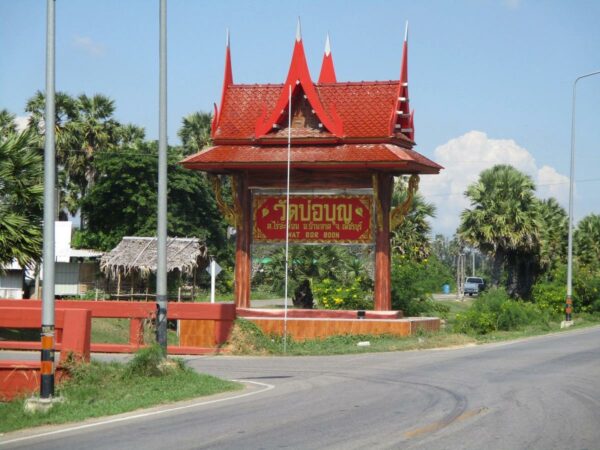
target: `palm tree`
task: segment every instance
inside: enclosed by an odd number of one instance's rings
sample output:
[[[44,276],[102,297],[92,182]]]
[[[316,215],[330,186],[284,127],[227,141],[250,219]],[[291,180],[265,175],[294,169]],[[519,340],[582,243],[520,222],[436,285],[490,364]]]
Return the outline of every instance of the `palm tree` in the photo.
[[[575,253],[583,264],[598,266],[600,265],[600,215],[594,214],[590,214],[582,219],[578,224],[574,236],[575,246]]]
[[[14,121],[15,116],[6,109],[2,109],[0,112],[0,137],[6,137],[10,134],[16,133],[16,125]]]
[[[568,216],[564,208],[553,198],[539,201],[539,216],[541,224],[540,231],[540,253],[539,258],[542,268],[547,272],[552,272],[557,266],[566,259],[568,228]]]
[[[132,146],[139,143],[145,139],[145,132],[144,128],[131,124],[126,124],[121,126],[118,130],[118,144],[122,147]]]
[[[41,223],[42,213],[43,182],[42,157],[35,131],[29,129],[21,133],[13,133],[6,136],[0,136],[0,265],[9,263],[15,258],[23,267],[32,265],[34,261],[39,260],[41,251],[42,235]]]
[[[391,232],[391,244],[393,252],[407,257],[410,259],[422,260],[428,258],[431,252],[431,244],[430,240],[431,226],[427,219],[435,217],[435,206],[431,203],[427,203],[421,194],[417,192],[414,196],[408,212],[401,224]],[[401,178],[395,184],[392,196],[392,206],[397,206],[402,204],[406,200],[407,194],[407,184],[405,180]]]
[[[211,130],[212,114],[203,112],[195,112],[183,118],[182,125],[178,133],[182,143],[186,155],[195,153],[199,151],[203,148],[211,144]]]
[[[107,150],[116,144],[119,138],[119,131],[120,125],[113,117],[115,109],[114,101],[105,96],[98,94],[90,97],[82,93],[76,100],[76,104],[78,112],[76,119],[70,122],[70,131],[73,135],[78,145],[76,157],[69,159],[70,163],[67,167],[71,179],[80,187],[80,195],[82,198],[96,180],[96,172],[93,162],[95,156],[98,152]]]
[[[79,192],[70,175],[68,168],[72,166],[77,158],[76,150],[77,146],[76,140],[71,130],[71,122],[77,118],[78,114],[75,100],[67,94],[62,92],[57,92],[55,96],[56,103],[55,110],[55,143],[58,168],[57,177],[57,187],[59,191],[59,198],[58,207],[60,212],[59,217],[64,218],[69,211],[72,215],[76,214],[78,207]],[[29,128],[38,131],[39,146],[43,146],[44,135],[45,95],[38,90],[35,95],[28,100],[25,110],[30,113]]]
[[[57,184],[60,188],[60,207],[64,214],[65,209],[72,215],[77,213],[81,200],[96,180],[97,176],[94,164],[95,155],[99,152],[113,148],[123,137],[120,125],[113,117],[115,109],[114,101],[107,97],[99,94],[90,97],[84,94],[74,98],[59,91],[56,95],[56,152],[59,171]],[[45,101],[44,94],[38,91],[35,96],[28,101],[26,110],[31,113],[30,125],[38,129],[42,138]],[[134,134],[140,135],[138,131],[129,130]]]
[[[532,284],[535,273],[536,255],[538,249],[540,224],[538,217],[537,199],[534,195],[535,185],[529,176],[508,165],[497,165],[482,172],[478,181],[468,187],[465,193],[471,203],[471,208],[462,212],[458,235],[465,243],[491,256],[493,260],[491,281],[494,286],[499,284],[503,268],[506,264],[508,275],[507,286],[510,294],[516,296],[527,296]]]

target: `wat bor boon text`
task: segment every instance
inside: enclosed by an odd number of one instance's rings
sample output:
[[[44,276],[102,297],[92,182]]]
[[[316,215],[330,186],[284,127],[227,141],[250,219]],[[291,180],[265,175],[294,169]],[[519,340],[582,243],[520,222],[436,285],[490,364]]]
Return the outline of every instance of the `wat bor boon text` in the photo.
[[[289,213],[289,242],[320,243],[372,243],[372,197],[367,195],[324,195],[320,196],[302,195],[295,195],[290,197]],[[274,243],[285,241],[286,219],[286,197],[282,195],[255,195],[253,202],[253,242]]]

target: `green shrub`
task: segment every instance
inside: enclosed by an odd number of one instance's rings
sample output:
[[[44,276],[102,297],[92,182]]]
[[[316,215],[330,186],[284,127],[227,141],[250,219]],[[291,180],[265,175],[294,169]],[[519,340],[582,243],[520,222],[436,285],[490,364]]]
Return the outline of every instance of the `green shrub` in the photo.
[[[477,298],[469,310],[461,314],[457,314],[454,327],[456,331],[471,334],[486,334],[490,332],[500,330],[505,331],[516,330],[525,326],[534,324],[547,325],[549,320],[549,313],[541,309],[538,305],[510,299],[507,293],[501,289],[491,289]]]
[[[349,286],[344,286],[340,283],[327,278],[320,282],[313,282],[312,291],[319,307],[323,309],[340,310],[373,310],[373,301],[366,298],[365,292],[362,288],[362,277],[356,277]]]
[[[157,344],[153,344],[153,345],[140,349],[130,361],[127,365],[127,374],[131,376],[158,376],[162,374],[161,365],[165,359],[165,355],[161,346]]]
[[[576,261],[573,268],[573,308],[574,312],[591,313],[600,312],[600,269],[591,266],[581,265]],[[561,315],[565,313],[566,293],[566,275],[567,269],[565,264],[557,268],[535,284],[532,291],[532,297],[534,301],[541,309],[549,311],[555,315]]]
[[[472,308],[463,313],[457,314],[455,318],[454,329],[456,332],[470,334],[486,334],[495,330],[496,318],[494,314],[490,312],[477,311]]]
[[[392,308],[396,310],[402,310],[405,316],[417,316],[426,314],[445,313],[439,310],[441,306],[432,300],[431,294],[440,291],[443,285],[452,279],[452,275],[448,273],[448,269],[435,257],[418,262],[407,260],[401,256],[393,259],[391,284],[392,290]]]
[[[574,284],[573,288],[574,292],[574,307],[575,311],[588,312],[600,312],[600,269],[589,266],[584,266],[579,268],[575,274]]]
[[[565,284],[554,281],[550,282],[546,281],[535,283],[532,290],[532,298],[535,304],[542,310],[547,311],[552,314],[557,316],[564,313],[565,309],[566,291]]]

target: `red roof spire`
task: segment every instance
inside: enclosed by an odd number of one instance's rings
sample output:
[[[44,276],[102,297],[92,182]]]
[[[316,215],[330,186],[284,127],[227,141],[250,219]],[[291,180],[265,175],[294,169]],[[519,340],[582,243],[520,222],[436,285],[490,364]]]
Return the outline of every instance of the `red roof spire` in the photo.
[[[323,59],[319,78],[318,83],[333,83],[337,82],[334,67],[331,51],[329,34],[327,34],[324,55]]]
[[[229,86],[233,84],[233,79],[231,62],[230,47],[230,37],[229,29],[226,30],[226,55],[225,60],[224,79],[223,83],[221,101],[220,105],[221,109],[219,110],[215,104],[215,115],[214,115],[211,127],[212,134],[214,134],[218,125],[220,121],[220,117],[224,104],[226,93]]]
[[[410,108],[408,85],[408,64],[407,60],[408,56],[408,22],[406,22],[405,35],[403,46],[403,50],[401,67],[400,80],[398,88],[398,95],[395,109],[392,113],[392,128],[391,133],[394,134],[400,132],[409,138],[414,141],[414,127],[412,121],[412,115]]]
[[[300,20],[298,20],[295,43],[289,71],[285,82],[280,92],[279,98],[275,106],[270,112],[266,111],[258,120],[255,129],[255,136],[260,137],[265,135],[272,130],[274,124],[277,124],[286,113],[288,106],[288,99],[289,87],[291,86],[293,95],[297,93],[298,89],[302,89],[315,114],[326,129],[331,133],[340,137],[343,133],[341,121],[335,111],[326,111],[321,102],[311,78],[306,60],[301,34]]]

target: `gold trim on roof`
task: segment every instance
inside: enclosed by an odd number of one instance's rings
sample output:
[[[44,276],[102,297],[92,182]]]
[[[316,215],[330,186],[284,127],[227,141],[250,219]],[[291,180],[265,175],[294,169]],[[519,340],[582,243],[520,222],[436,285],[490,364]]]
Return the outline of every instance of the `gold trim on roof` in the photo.
[[[373,197],[375,202],[376,212],[376,223],[377,231],[383,230],[383,210],[380,199],[379,194],[378,174],[373,174],[372,177],[373,193]]]
[[[212,185],[215,196],[216,203],[218,208],[223,215],[224,218],[229,225],[237,227],[236,212],[237,205],[232,207],[222,198],[222,184],[220,176],[212,174],[208,174],[208,178]],[[232,195],[234,198],[234,204],[239,202],[236,191],[237,183],[235,183],[232,176]]]

